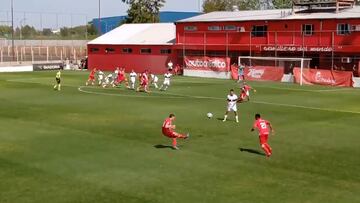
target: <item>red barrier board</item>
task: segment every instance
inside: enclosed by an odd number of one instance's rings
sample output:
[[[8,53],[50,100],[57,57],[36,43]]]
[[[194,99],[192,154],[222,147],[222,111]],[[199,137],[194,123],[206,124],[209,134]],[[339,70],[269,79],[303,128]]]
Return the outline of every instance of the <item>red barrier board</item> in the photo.
[[[302,80],[303,84],[313,85],[311,84],[323,85],[332,86],[347,87],[352,87],[353,85],[352,76],[352,72],[350,71],[334,71],[330,70],[310,69],[303,69],[303,78]],[[294,73],[295,81],[296,83],[300,83],[301,77],[301,69],[299,68],[294,68]]]

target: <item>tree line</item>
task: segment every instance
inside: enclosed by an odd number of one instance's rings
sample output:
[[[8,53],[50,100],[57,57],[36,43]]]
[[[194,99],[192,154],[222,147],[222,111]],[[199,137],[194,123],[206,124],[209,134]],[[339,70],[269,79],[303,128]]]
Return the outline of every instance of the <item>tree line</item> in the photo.
[[[94,25],[88,24],[89,25],[84,25],[73,27],[63,27],[57,30],[53,30],[49,28],[45,28],[41,30],[37,30],[34,26],[28,25],[23,26],[14,28],[14,38],[17,39],[87,39],[91,39],[97,37],[97,30]],[[0,38],[8,38],[8,39],[12,37],[12,27],[5,25],[0,25]]]

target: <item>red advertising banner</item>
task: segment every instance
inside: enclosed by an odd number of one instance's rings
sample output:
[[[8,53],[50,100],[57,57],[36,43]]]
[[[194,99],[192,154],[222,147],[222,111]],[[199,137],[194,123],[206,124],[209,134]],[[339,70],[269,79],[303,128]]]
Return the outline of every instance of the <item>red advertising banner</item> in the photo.
[[[222,57],[185,57],[184,61],[186,65],[186,69],[193,70],[216,71],[214,72],[228,72],[230,69],[230,59],[229,57],[225,57],[221,58]]]
[[[281,81],[282,78],[284,74],[284,67],[264,66],[253,66],[249,67],[245,67],[244,74],[246,80],[255,81]]]
[[[350,71],[334,71],[330,70],[310,69],[303,69],[303,78],[302,80],[303,84],[310,84],[308,85],[314,84],[332,86],[348,87],[352,87],[353,85],[352,76],[352,72]],[[301,77],[301,69],[299,68],[294,68],[294,73],[295,81],[296,83],[300,83]]]

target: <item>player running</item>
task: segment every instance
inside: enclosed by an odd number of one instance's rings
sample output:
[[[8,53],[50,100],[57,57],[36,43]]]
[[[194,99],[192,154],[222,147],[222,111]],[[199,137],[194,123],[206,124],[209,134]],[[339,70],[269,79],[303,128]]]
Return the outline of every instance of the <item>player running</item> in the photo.
[[[236,120],[237,124],[239,121],[238,119],[237,108],[238,97],[235,93],[234,95],[234,90],[232,89],[231,88],[230,93],[227,97],[227,103],[228,101],[227,110],[224,116],[223,122],[225,122],[227,120],[228,114],[231,111],[233,111],[235,115]]]
[[[160,91],[166,91],[170,85],[170,80],[172,76],[171,72],[169,70],[168,72],[164,74],[164,81],[160,88]],[[164,89],[162,88],[165,87]]]
[[[256,127],[258,129],[259,135],[260,144],[265,153],[267,157],[270,157],[272,153],[272,150],[268,143],[268,137],[270,133],[270,129],[271,131],[274,136],[274,130],[270,122],[261,118],[260,114],[256,114],[255,117],[255,121],[251,130],[252,131],[254,131]]]
[[[86,83],[86,86],[88,86],[91,81],[91,85],[94,85],[95,83],[95,74],[97,70],[95,67],[94,69],[92,69],[89,75],[88,79]]]
[[[54,86],[54,90],[56,90],[60,91],[61,89],[61,70],[59,70],[56,74],[55,80],[56,78],[56,84]]]
[[[119,69],[118,67],[117,72],[115,72],[117,75],[116,82],[115,80],[115,85],[119,85],[123,82],[125,82],[126,87],[129,88],[129,86],[126,76],[125,69],[123,68]]]
[[[250,90],[253,90],[255,94],[256,92],[256,90],[250,86],[246,84],[248,83],[244,82],[244,86],[241,89],[240,99],[239,101],[241,102],[250,101]]]
[[[129,75],[130,79],[130,89],[133,89],[134,91],[135,87],[137,74],[133,69]]]
[[[103,72],[100,70],[99,69],[97,73],[98,85],[101,86],[102,86],[104,81],[105,76],[104,72]]]
[[[163,123],[162,127],[162,131],[163,135],[167,137],[172,139],[172,145],[173,149],[177,150],[179,149],[177,146],[177,138],[184,139],[190,138],[189,137],[189,133],[185,134],[181,134],[174,131],[176,127],[175,125],[172,125],[172,123],[176,118],[174,114],[170,114],[168,118],[167,117]]]
[[[157,76],[151,73],[150,72],[151,84],[153,84],[154,85],[156,89],[158,89],[158,85],[157,84],[158,80],[159,80]]]
[[[137,89],[138,93],[141,90],[147,93],[149,93],[148,86],[149,80],[148,75],[148,71],[146,70],[145,72],[141,74],[140,79],[140,85]]]

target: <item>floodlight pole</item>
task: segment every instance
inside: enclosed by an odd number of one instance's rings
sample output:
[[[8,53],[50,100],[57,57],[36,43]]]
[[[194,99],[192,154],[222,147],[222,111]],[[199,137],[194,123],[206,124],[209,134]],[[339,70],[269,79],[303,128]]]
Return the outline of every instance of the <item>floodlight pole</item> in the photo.
[[[12,27],[11,25],[12,29],[12,33],[11,31],[12,35],[12,58],[14,62],[15,60],[15,55],[14,40],[14,13],[13,4],[13,0],[11,0],[11,19]]]
[[[99,20],[98,26],[99,34],[100,36],[102,34],[101,21],[101,0],[99,0],[98,3],[98,10],[99,8],[98,12],[99,16],[98,20]]]

